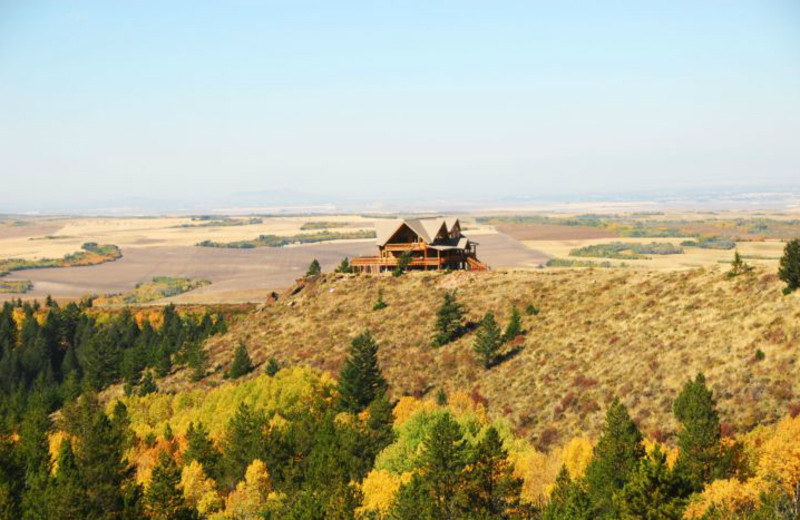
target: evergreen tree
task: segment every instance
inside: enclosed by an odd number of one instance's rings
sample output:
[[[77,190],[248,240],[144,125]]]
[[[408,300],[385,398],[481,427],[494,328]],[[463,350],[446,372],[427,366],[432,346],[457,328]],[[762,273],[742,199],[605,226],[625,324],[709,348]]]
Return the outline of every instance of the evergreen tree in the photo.
[[[627,484],[646,453],[642,444],[642,434],[630,417],[625,406],[615,399],[608,410],[601,437],[595,447],[592,460],[587,468],[586,475],[587,491],[592,504],[594,518],[619,518],[619,513],[614,506],[613,496]]]
[[[676,419],[682,424],[678,436],[679,455],[675,465],[675,471],[688,485],[691,491],[700,491],[705,483],[717,478],[724,478],[726,471],[726,458],[720,443],[721,435],[719,418],[712,393],[706,386],[704,375],[698,374],[694,381],[687,382],[673,404],[673,409]]]
[[[75,459],[86,486],[89,505],[89,518],[137,518],[138,512],[139,486],[135,483],[134,469],[128,465],[124,458],[124,446],[125,438],[129,433],[118,429],[106,415],[94,395],[86,393],[76,401],[63,409],[60,424],[61,429],[78,439]]]
[[[335,272],[340,273],[351,273],[352,271],[348,257],[344,257],[338,267],[335,270]]]
[[[269,359],[265,368],[265,373],[271,377],[276,375],[280,370],[280,366],[276,359],[272,355]]]
[[[468,498],[465,493],[464,472],[470,461],[469,448],[459,425],[447,412],[436,420],[425,440],[423,449],[420,454],[418,470],[424,481],[423,487],[435,513],[435,518],[460,518],[468,508]]]
[[[20,428],[20,444],[19,449],[25,469],[24,486],[21,503],[22,518],[26,520],[48,520],[47,504],[45,500],[49,482],[49,457],[47,437],[50,423],[46,408],[40,404],[36,403],[27,409]]]
[[[643,458],[638,469],[616,497],[622,520],[678,520],[682,519],[685,502],[681,497],[682,493],[681,485],[678,479],[674,477],[667,464],[665,455],[657,446],[652,454]]]
[[[200,341],[193,341],[186,343],[186,354],[187,364],[191,371],[191,379],[194,381],[198,381],[205,377],[208,366],[208,354]]]
[[[243,343],[239,342],[234,353],[234,358],[228,373],[229,378],[234,379],[238,378],[251,372],[253,369],[252,361],[246,348]]]
[[[397,264],[393,270],[391,274],[395,277],[399,277],[403,275],[406,270],[407,270],[413,259],[411,251],[405,251],[398,257]]]
[[[508,518],[519,508],[520,495],[522,484],[521,479],[515,477],[513,464],[508,460],[508,453],[503,447],[499,434],[491,425],[475,448],[474,458],[471,462],[468,478],[469,500],[469,510],[471,514],[484,515],[485,517],[501,519]]]
[[[171,455],[166,451],[161,451],[156,465],[153,469],[150,483],[145,495],[145,508],[149,517],[158,520],[179,520],[196,518],[197,516],[187,505],[179,486],[181,477],[181,472]]]
[[[800,288],[800,239],[793,239],[786,244],[783,255],[780,261],[779,274],[780,279],[788,285],[783,289],[784,294],[788,294]]]
[[[340,372],[339,381],[340,405],[343,410],[358,413],[364,409],[379,395],[383,394],[387,389],[387,384],[381,373],[378,361],[378,346],[368,331],[359,335],[353,339],[349,348],[349,354]]]
[[[310,264],[306,273],[306,277],[316,277],[320,275],[322,271],[321,266],[317,259],[314,259]]]
[[[519,309],[515,306],[513,306],[510,320],[505,330],[503,337],[504,341],[513,341],[516,337],[522,333],[521,316]]]
[[[748,272],[752,271],[753,268],[743,261],[741,256],[736,249],[734,256],[731,269],[727,274],[728,278],[732,278]]]
[[[579,482],[572,481],[566,467],[562,466],[556,480],[555,486],[551,492],[549,500],[543,512],[542,520],[591,520],[594,518],[591,513],[591,504],[585,491]]]
[[[231,488],[244,477],[246,469],[253,460],[257,459],[268,460],[261,452],[265,446],[264,437],[264,431],[266,424],[265,418],[260,414],[254,412],[242,401],[226,427],[223,443],[224,463],[224,484]]]
[[[381,310],[387,307],[389,305],[384,301],[383,297],[383,293],[382,289],[378,289],[378,296],[372,310],[375,311]]]
[[[222,471],[221,463],[222,459],[222,455],[211,440],[205,427],[202,423],[198,423],[196,427],[194,423],[190,423],[186,432],[186,440],[187,446],[182,455],[182,462],[185,465],[195,460],[202,465],[207,475],[217,481],[221,477]]]
[[[476,334],[473,349],[480,358],[485,369],[491,368],[494,364],[497,358],[503,339],[498,325],[492,312],[487,312],[484,317]]]
[[[151,371],[146,371],[141,383],[138,393],[139,396],[145,396],[151,393],[157,392],[158,388],[155,382]]]
[[[63,439],[60,445],[57,461],[57,470],[53,484],[48,493],[48,512],[51,519],[82,520],[89,516],[89,502],[84,481],[76,462],[74,454],[69,440]]]
[[[445,293],[443,305],[437,310],[436,330],[433,342],[435,346],[442,346],[457,338],[463,333],[464,329],[463,321],[464,311],[462,305],[457,302],[455,291]]]

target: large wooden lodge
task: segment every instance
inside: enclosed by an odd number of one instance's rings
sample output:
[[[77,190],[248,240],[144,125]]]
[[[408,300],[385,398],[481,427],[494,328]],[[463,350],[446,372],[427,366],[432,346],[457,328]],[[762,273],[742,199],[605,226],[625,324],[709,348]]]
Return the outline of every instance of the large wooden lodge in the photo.
[[[426,219],[403,219],[377,222],[376,228],[378,255],[353,258],[350,264],[356,272],[375,273],[395,269],[402,255],[406,253],[410,255],[410,261],[407,268],[415,270],[449,269],[486,270],[487,266],[476,258],[477,243],[471,241],[462,234],[460,222],[457,218],[428,218]]]

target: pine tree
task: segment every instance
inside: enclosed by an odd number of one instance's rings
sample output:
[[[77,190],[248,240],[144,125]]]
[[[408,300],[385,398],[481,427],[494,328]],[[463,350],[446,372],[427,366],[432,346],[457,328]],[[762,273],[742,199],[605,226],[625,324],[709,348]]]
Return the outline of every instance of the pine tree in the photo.
[[[433,342],[435,346],[442,346],[459,337],[464,331],[463,321],[464,311],[462,305],[457,302],[455,291],[445,293],[443,305],[437,311],[436,331]]]
[[[265,368],[265,373],[271,377],[276,375],[280,370],[280,366],[276,359],[272,355],[269,359]]]
[[[314,259],[310,264],[306,273],[306,277],[316,277],[320,275],[322,271],[321,266],[317,259]]]
[[[368,331],[359,335],[353,339],[349,348],[349,354],[340,372],[339,381],[340,405],[342,410],[357,413],[363,410],[379,395],[383,394],[387,389],[387,384],[381,373],[377,357],[378,346]]]
[[[138,508],[139,487],[135,482],[133,469],[124,460],[124,441],[127,432],[121,431],[110,421],[94,395],[86,393],[76,401],[63,409],[60,424],[61,429],[79,440],[75,454],[75,460],[86,485],[89,502],[89,518],[137,518]]]
[[[197,516],[187,505],[180,489],[181,472],[171,455],[166,451],[161,451],[156,465],[153,469],[150,483],[145,495],[145,506],[149,517],[158,520],[179,520],[196,518]]]
[[[731,269],[727,274],[728,278],[732,278],[748,272],[752,271],[753,268],[744,262],[741,256],[736,249],[734,256]]]
[[[182,455],[182,463],[185,465],[194,460],[200,463],[204,469],[207,475],[217,481],[221,476],[222,471],[221,462],[223,457],[210,438],[208,432],[203,424],[199,422],[195,427],[194,423],[190,423],[186,432],[186,440],[187,446]]]
[[[239,342],[234,353],[234,358],[228,373],[228,378],[235,379],[250,373],[253,369],[252,361],[246,348],[243,343]]]
[[[379,289],[377,299],[374,305],[372,310],[375,311],[381,310],[387,307],[389,305],[384,301],[383,297],[383,293],[382,289]]]
[[[595,447],[593,457],[586,471],[587,490],[596,518],[618,518],[619,514],[612,501],[614,495],[625,486],[639,466],[640,461],[645,455],[641,433],[630,417],[625,406],[615,399],[608,410],[601,437]]]
[[[53,484],[49,490],[47,500],[50,519],[83,520],[89,516],[89,502],[84,481],[76,462],[74,454],[69,439],[63,439],[60,445],[57,461],[57,471]]]
[[[522,333],[521,316],[519,309],[515,306],[513,306],[510,320],[507,326],[503,335],[503,341],[513,341],[516,337]]]
[[[139,396],[144,396],[158,391],[158,388],[155,382],[151,371],[148,370],[145,374],[142,380],[138,393]]]
[[[464,438],[461,428],[448,412],[436,420],[425,440],[422,451],[419,456],[419,474],[423,476],[427,497],[436,513],[435,518],[459,518],[468,507],[468,498],[465,492],[465,470],[470,462],[469,446]]]
[[[783,289],[784,294],[788,294],[800,288],[800,239],[793,239],[786,244],[783,255],[780,261],[779,274],[780,279],[788,285]]]
[[[265,418],[252,410],[242,401],[226,427],[223,443],[224,463],[224,478],[222,484],[232,487],[243,478],[247,468],[253,460],[258,459],[267,460],[261,453],[265,446],[264,437],[264,431],[266,424]]]
[[[348,257],[344,257],[338,267],[335,270],[335,272],[340,273],[351,273],[352,271]]]
[[[704,375],[698,374],[694,381],[687,382],[673,404],[673,409],[676,419],[682,424],[678,436],[679,455],[675,465],[675,471],[686,482],[692,491],[699,491],[705,483],[717,478],[724,478],[726,471],[726,458],[720,443],[721,435],[719,418],[712,393],[706,386]]]
[[[549,500],[543,512],[542,520],[592,520],[591,504],[585,491],[579,482],[572,481],[566,467],[562,466],[550,495]]]
[[[667,465],[665,454],[657,446],[653,453],[643,458],[638,469],[615,498],[622,520],[678,520],[682,519],[685,501],[681,498],[682,494],[681,483],[672,473]]]
[[[496,360],[503,341],[499,327],[492,312],[487,312],[482,320],[474,341],[473,349],[480,358],[485,369],[491,368],[494,364]]]
[[[393,269],[392,274],[395,277],[399,277],[403,275],[412,261],[413,257],[411,251],[404,251],[398,258],[396,267]]]
[[[508,460],[508,453],[503,447],[499,434],[494,427],[490,426],[475,448],[474,458],[471,462],[468,478],[469,500],[469,511],[474,514],[483,515],[488,518],[509,518],[510,514],[519,507],[520,495],[522,484],[521,479],[515,477],[513,464]]]

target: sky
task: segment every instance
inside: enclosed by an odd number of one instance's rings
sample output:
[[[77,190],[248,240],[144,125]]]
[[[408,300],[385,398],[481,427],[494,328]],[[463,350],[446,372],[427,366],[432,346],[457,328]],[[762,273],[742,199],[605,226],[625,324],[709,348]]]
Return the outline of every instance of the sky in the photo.
[[[800,3],[795,0],[543,1],[259,1],[0,1],[0,213],[140,199],[219,201],[232,194],[312,194],[327,200],[458,197],[468,198],[541,197],[736,187],[800,186]]]

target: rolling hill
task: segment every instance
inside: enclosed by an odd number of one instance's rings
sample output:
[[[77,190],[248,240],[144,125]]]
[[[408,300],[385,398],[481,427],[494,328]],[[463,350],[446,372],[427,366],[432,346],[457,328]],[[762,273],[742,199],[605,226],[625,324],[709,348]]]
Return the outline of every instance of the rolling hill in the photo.
[[[670,406],[681,385],[700,370],[705,373],[716,397],[726,429],[745,430],[800,409],[798,350],[800,346],[800,295],[783,296],[777,274],[763,269],[730,280],[721,266],[690,271],[661,273],[635,270],[494,271],[486,273],[410,273],[399,278],[331,274],[301,284],[265,304],[207,343],[213,373],[201,383],[191,383],[185,370],[169,376],[159,384],[163,390],[177,390],[193,384],[217,385],[239,341],[246,345],[255,364],[262,365],[273,355],[283,366],[306,365],[337,374],[351,338],[368,328],[380,344],[380,363],[394,395],[463,390],[471,391],[473,399],[486,400],[491,413],[505,416],[542,448],[562,443],[575,434],[598,434],[607,404],[618,395],[646,434],[668,441],[676,429]],[[445,292],[453,290],[466,309],[469,320],[476,323],[486,311],[493,311],[504,326],[514,304],[523,311],[524,334],[506,347],[513,351],[502,363],[485,371],[472,352],[474,331],[441,348],[430,347],[436,312]],[[373,312],[379,289],[389,307]],[[527,315],[524,310],[529,303],[540,309],[539,315]]]

